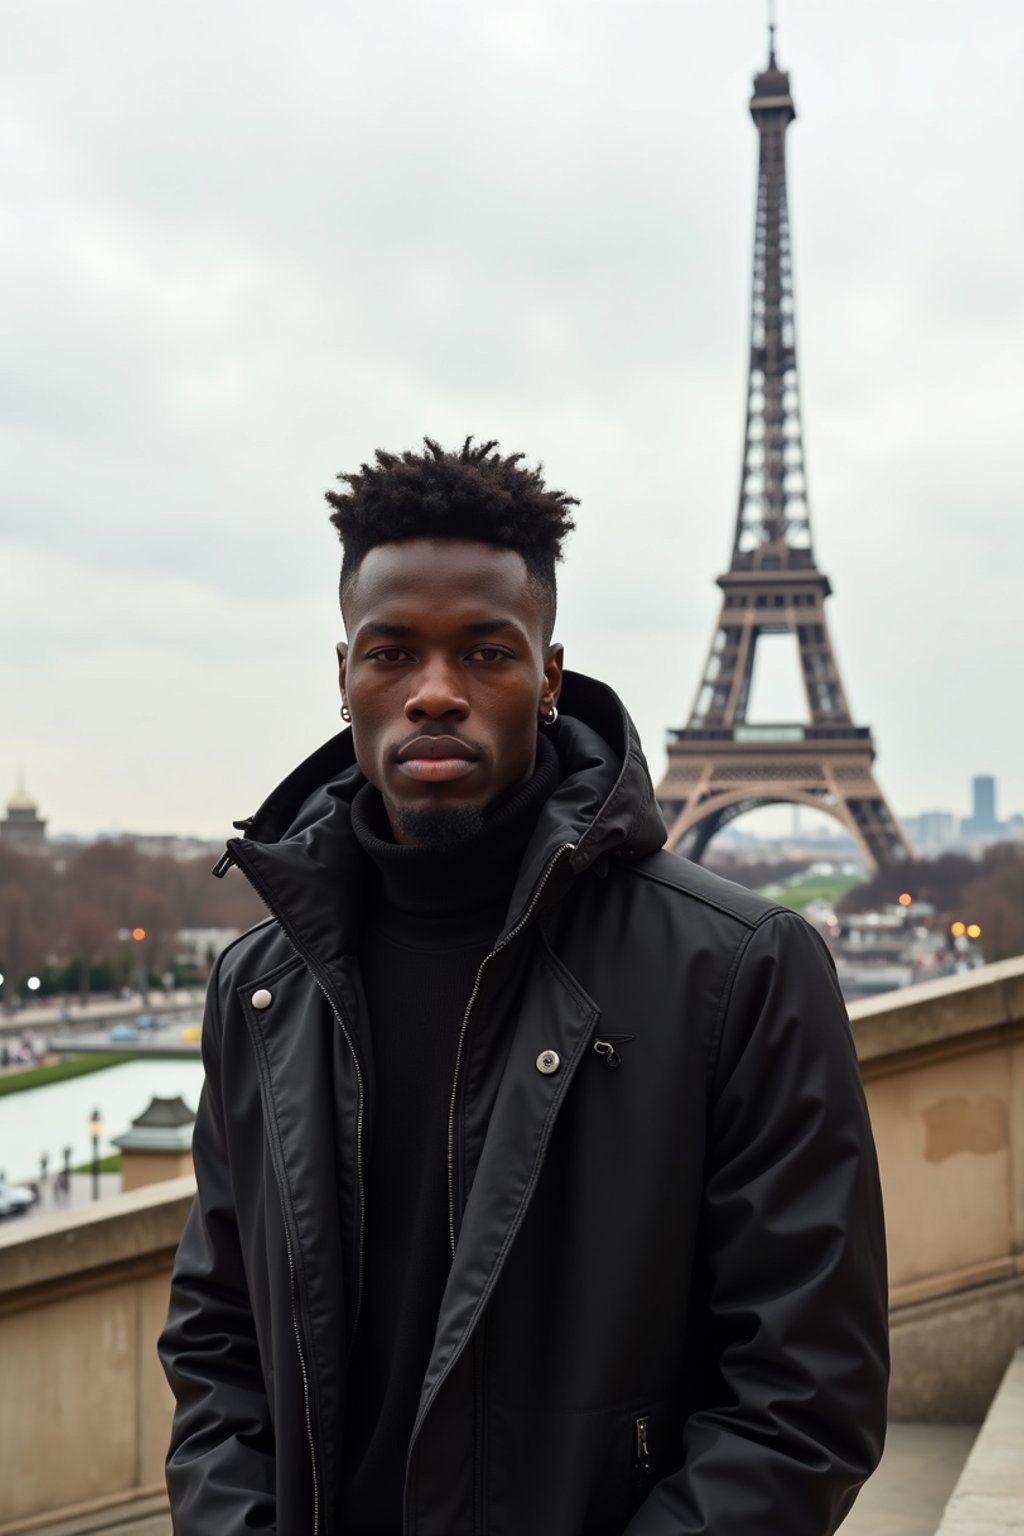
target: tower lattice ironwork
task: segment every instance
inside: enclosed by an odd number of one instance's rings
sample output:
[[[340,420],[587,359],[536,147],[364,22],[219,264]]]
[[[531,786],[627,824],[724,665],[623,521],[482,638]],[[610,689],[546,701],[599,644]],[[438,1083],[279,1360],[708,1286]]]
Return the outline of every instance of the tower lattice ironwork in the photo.
[[[719,619],[688,725],[670,732],[669,765],[657,793],[669,827],[669,843],[698,860],[717,831],[744,811],[775,803],[806,805],[830,813],[852,833],[873,869],[912,857],[907,841],[873,774],[874,749],[870,729],[853,723],[828,629],[824,603],[832,589],[813,554],[801,419],[785,153],[787,128],[796,116],[788,74],[777,66],[772,26],[767,69],[756,76],[750,108],[760,142],[746,426],[731,568],[717,580],[723,594]],[[748,719],[755,655],[760,637],[787,633],[795,637],[807,707],[807,723],[752,724]]]

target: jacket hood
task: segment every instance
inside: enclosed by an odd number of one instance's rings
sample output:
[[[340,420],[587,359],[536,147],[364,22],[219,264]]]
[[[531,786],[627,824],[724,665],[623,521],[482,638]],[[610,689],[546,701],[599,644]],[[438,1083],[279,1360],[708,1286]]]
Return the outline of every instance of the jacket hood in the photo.
[[[561,781],[542,810],[524,857],[510,904],[507,928],[517,923],[546,867],[561,849],[572,876],[592,869],[603,874],[611,857],[634,861],[662,847],[667,836],[636,730],[620,699],[607,685],[569,671],[563,677],[559,719],[550,736],[560,759]],[[355,877],[361,856],[351,827],[350,802],[366,781],[355,761],[351,730],[344,730],[311,755],[279,785],[250,820],[236,824],[246,835],[228,841],[227,850],[289,933],[297,922],[322,955],[352,951],[357,943],[361,880]]]

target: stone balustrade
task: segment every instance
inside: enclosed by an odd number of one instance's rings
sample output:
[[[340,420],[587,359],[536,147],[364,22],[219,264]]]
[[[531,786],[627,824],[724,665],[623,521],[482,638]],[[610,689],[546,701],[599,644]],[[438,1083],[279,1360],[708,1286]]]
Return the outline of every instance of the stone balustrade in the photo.
[[[851,1018],[882,1171],[889,1253],[893,1370],[890,1410],[894,1418],[946,1422],[981,1422],[1013,1352],[1024,1340],[1024,956],[966,974],[853,1004]]]
[[[99,1201],[85,1209],[31,1219],[10,1218],[0,1230],[0,1443],[4,1473],[0,1481],[0,1534],[14,1536],[57,1518],[71,1518],[161,1491],[172,1400],[153,1346],[165,1319],[171,1262],[194,1191],[194,1180],[184,1177]]]
[[[856,1004],[850,1012],[881,1162],[890,1252],[893,1355],[893,1416],[937,1422],[980,1422],[1016,1349],[1024,1340],[1024,957],[960,976]],[[142,1188],[81,1210],[0,1226],[0,1435],[5,1475],[0,1481],[0,1536],[22,1536],[45,1525],[158,1493],[172,1403],[153,1348],[164,1319],[171,1260],[194,1188],[190,1177]]]

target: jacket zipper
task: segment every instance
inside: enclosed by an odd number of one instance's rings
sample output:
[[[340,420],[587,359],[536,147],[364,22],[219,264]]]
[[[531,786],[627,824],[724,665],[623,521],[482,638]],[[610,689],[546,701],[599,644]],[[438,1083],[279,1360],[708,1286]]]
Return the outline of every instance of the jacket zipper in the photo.
[[[647,1416],[637,1418],[634,1422],[634,1461],[638,1485],[643,1488],[649,1480],[651,1469],[651,1459],[649,1447],[649,1420]]]
[[[279,1150],[272,1136],[272,1161],[280,1202],[288,1268],[293,1331],[303,1388],[305,1425],[310,1456],[313,1497],[313,1521],[312,1536],[317,1536],[319,1529],[319,1488],[309,1375],[302,1339],[298,1299],[297,1277],[286,1202],[283,1178],[278,1169]],[[262,1062],[257,1062],[261,1078],[265,1077]]]
[[[317,1536],[319,1529],[319,1489],[315,1442],[312,1419],[310,1384],[301,1335],[297,1297],[297,1283],[291,1239],[288,1228],[288,1223],[285,1218],[284,1228],[289,1274],[293,1329],[303,1386],[306,1430],[311,1462],[313,1497],[313,1521],[312,1536]],[[284,1207],[284,1191],[279,1179],[279,1196]]]
[[[478,970],[470,998],[464,1013],[458,1041],[449,1110],[447,1151],[449,1204],[449,1233],[451,1250],[454,1257],[456,1245],[455,1180],[455,1125],[459,1079],[464,1048],[470,1017],[479,992],[485,968],[525,927],[532,915],[555,867],[562,855],[575,849],[575,843],[564,843],[555,850],[534,888],[529,904],[518,922],[483,959]]]
[[[614,1068],[620,1066],[621,1058],[616,1048],[618,1044],[630,1042],[636,1039],[635,1034],[617,1034],[594,1040],[592,1048],[606,1066]]]
[[[302,962],[327,1001],[352,1055],[357,1084],[356,1161],[357,1189],[359,1204],[359,1226],[357,1248],[357,1285],[352,1337],[354,1342],[362,1303],[365,1223],[365,1194],[363,1168],[363,1128],[365,1101],[365,1083],[358,1055],[341,1011],[308,951],[281,920],[258,877],[229,849],[221,862],[227,868],[233,861],[243,873],[278,924],[290,948]],[[302,1342],[298,1303],[297,1282],[292,1246],[286,1217],[284,1224],[287,1256],[289,1267],[293,1327],[303,1384],[306,1425],[312,1472],[314,1511],[313,1536],[319,1536],[319,1490],[316,1447],[313,1427],[309,1377]],[[283,1209],[286,1203],[283,1183],[278,1175],[279,1193]]]

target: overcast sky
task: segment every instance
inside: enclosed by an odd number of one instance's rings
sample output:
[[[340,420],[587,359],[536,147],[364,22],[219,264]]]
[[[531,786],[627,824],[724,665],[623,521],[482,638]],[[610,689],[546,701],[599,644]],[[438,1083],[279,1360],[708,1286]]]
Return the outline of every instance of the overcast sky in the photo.
[[[219,836],[338,725],[335,672],[337,546],[321,497],[337,472],[429,433],[453,444],[470,431],[542,460],[551,481],[582,499],[563,574],[559,630],[570,664],[612,682],[635,715],[655,774],[663,769],[665,727],[685,723],[718,611],[715,578],[728,563],[739,479],[757,142],[746,104],[765,55],[764,0],[246,0],[0,0],[0,292],[0,803],[22,770],[53,830],[161,829]],[[831,625],[855,719],[875,729],[880,780],[900,811],[966,807],[971,774],[996,772],[1002,812],[1024,809],[1022,396],[1024,189],[1019,150],[1024,93],[1022,0],[780,0],[779,62],[790,71],[799,116],[788,137],[800,365],[815,550],[834,587]]]

